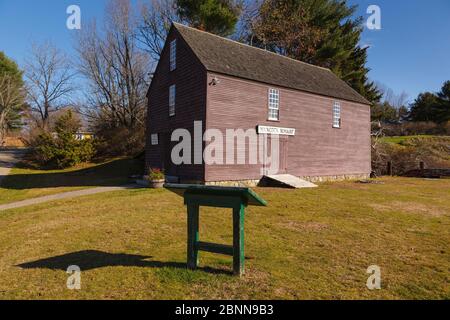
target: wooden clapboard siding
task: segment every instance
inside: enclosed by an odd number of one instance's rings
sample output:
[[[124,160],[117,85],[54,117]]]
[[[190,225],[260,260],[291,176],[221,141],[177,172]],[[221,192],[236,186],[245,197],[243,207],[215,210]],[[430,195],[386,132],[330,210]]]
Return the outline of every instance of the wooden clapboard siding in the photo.
[[[215,86],[207,86],[207,128],[215,128],[224,131],[230,128],[236,128],[249,129],[261,125],[296,128],[296,136],[288,137],[287,172],[297,176],[323,176],[334,175],[367,174],[371,172],[370,137],[370,106],[348,101],[340,100],[342,124],[340,129],[332,128],[333,104],[336,99],[265,84],[218,74],[208,73],[208,84],[212,78],[217,77],[221,82]],[[208,165],[205,169],[205,181],[257,179],[261,178],[261,165],[248,165]],[[268,121],[268,90],[271,86],[280,89],[280,121]]]
[[[164,159],[170,156],[170,147],[176,143],[170,143],[170,138],[173,130],[181,128],[188,129],[193,137],[194,121],[202,121],[204,127],[206,109],[206,70],[187,45],[176,29],[172,29],[164,48],[148,93],[147,139],[146,146],[146,167],[167,167],[167,163]],[[169,174],[175,174],[185,179],[204,180],[204,165],[190,165],[172,166],[166,169]],[[170,71],[169,65],[170,43],[173,39],[177,39],[177,65],[176,70]],[[176,84],[176,115],[169,118],[169,86]],[[152,147],[150,138],[152,133],[159,133],[159,145]],[[192,148],[192,156],[194,151]]]

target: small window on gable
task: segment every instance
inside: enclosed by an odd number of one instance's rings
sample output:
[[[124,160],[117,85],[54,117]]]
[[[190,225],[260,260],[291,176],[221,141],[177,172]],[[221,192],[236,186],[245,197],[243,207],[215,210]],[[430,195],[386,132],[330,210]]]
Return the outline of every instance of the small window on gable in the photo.
[[[158,134],[151,134],[151,145],[158,145],[159,143]]]
[[[176,56],[177,46],[176,39],[174,40],[172,40],[170,44],[170,71],[174,71],[176,68]]]
[[[268,116],[268,120],[277,121],[279,120],[279,115],[280,95],[279,91],[280,90],[271,88],[269,89],[268,100],[268,112],[269,112]]]
[[[334,102],[333,107],[333,127],[336,128],[340,128],[341,126],[341,106],[339,102]]]
[[[176,85],[171,85],[169,89],[169,116],[174,116],[175,114],[176,96]]]

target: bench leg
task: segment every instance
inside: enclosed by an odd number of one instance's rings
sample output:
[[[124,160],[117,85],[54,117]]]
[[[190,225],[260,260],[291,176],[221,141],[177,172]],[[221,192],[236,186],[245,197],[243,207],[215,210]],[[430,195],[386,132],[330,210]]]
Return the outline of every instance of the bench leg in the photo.
[[[187,265],[189,269],[196,269],[198,265],[198,248],[197,244],[199,240],[199,205],[188,205],[187,209],[188,213],[188,233],[187,256]]]
[[[244,225],[245,209],[244,205],[240,205],[240,207],[233,208],[233,271],[234,275],[242,276],[244,273],[244,262],[245,258],[244,245]]]

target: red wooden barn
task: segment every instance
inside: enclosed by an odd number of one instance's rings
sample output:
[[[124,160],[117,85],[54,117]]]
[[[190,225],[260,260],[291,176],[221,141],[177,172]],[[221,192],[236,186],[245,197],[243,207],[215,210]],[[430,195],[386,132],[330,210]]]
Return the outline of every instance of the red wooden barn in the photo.
[[[147,168],[154,167],[163,168],[169,178],[182,182],[194,182],[210,184],[223,184],[234,182],[253,184],[259,181],[267,172],[269,152],[272,136],[278,139],[278,174],[285,173],[312,180],[368,177],[371,171],[370,120],[370,103],[328,69],[308,64],[211,34],[178,24],[173,23],[148,92],[148,112],[146,158]],[[245,162],[240,161],[208,162],[202,161],[202,154],[212,141],[202,135],[211,129],[224,133],[223,144],[226,140],[225,131],[233,129],[253,130],[259,136],[270,136],[263,145],[258,138],[258,158],[256,163],[250,159],[251,145],[257,143],[249,137],[244,137],[245,146],[239,146],[238,138],[234,141],[236,150],[229,160],[245,155]],[[173,159],[174,148],[182,139],[173,133],[178,129],[184,129],[192,135],[191,150],[184,150],[179,154],[190,160],[179,163]],[[202,128],[194,130],[195,123]]]

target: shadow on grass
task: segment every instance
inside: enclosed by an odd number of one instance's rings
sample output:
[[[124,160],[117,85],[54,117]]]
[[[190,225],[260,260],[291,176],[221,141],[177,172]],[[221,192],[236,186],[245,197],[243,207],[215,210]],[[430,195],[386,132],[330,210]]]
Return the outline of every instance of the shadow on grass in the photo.
[[[9,175],[5,177],[2,183],[3,188],[20,190],[24,189],[43,188],[66,187],[115,186],[128,183],[128,176],[138,174],[142,171],[143,165],[142,161],[137,159],[118,159],[109,162],[77,170],[53,171],[25,174],[21,174]],[[23,163],[15,166],[19,168],[29,168]]]
[[[131,267],[156,268],[169,268],[186,269],[187,267],[186,263],[153,261],[147,259],[153,258],[151,256],[147,256],[126,254],[115,254],[92,250],[86,250],[67,254],[66,254],[17,265],[17,267],[25,269],[42,269],[61,270],[66,271],[69,266],[74,265],[80,267],[81,271],[96,269],[104,267],[114,267],[118,266]],[[198,270],[214,274],[232,274],[231,271],[206,267],[199,267]]]

